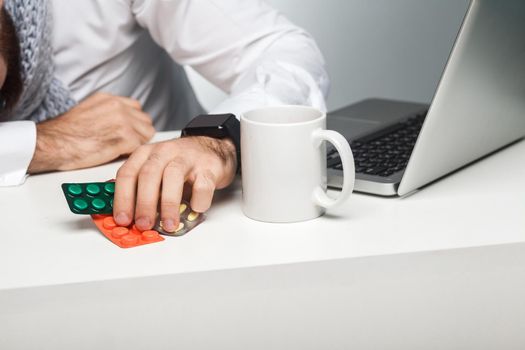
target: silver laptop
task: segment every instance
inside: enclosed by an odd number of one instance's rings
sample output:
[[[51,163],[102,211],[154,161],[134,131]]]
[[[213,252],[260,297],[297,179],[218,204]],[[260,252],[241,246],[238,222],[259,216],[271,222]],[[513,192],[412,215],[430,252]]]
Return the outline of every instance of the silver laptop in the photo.
[[[328,128],[341,132],[351,142],[356,168],[355,191],[385,196],[404,196],[525,136],[525,0],[472,0],[457,37],[431,105],[380,99],[369,99],[330,113],[327,120]],[[342,169],[337,153],[333,150],[328,150],[328,187],[342,188]]]

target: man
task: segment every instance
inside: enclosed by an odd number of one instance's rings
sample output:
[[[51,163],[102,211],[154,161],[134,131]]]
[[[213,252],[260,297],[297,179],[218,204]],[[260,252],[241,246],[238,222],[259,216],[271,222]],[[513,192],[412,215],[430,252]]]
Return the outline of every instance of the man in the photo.
[[[191,189],[191,207],[199,213],[209,209],[214,190],[228,186],[234,177],[237,165],[235,144],[229,139],[219,139],[203,136],[183,138],[147,145],[156,130],[180,129],[190,119],[201,111],[181,66],[188,65],[229,94],[228,98],[211,112],[240,114],[248,109],[275,104],[305,104],[323,109],[328,82],[321,55],[312,38],[261,0],[49,0],[49,9],[43,0],[0,0],[7,10],[2,12],[0,24],[0,84],[5,110],[0,128],[0,186],[21,184],[26,174],[83,168],[102,164],[124,155],[131,155],[117,173],[113,216],[118,224],[127,225],[133,221],[142,230],[152,228],[159,203],[164,229],[174,231],[178,224],[178,209],[184,186]]]

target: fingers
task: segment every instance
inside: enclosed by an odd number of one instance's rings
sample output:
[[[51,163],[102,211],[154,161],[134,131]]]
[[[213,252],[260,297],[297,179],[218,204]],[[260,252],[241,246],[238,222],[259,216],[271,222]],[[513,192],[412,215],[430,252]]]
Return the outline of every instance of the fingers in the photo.
[[[151,124],[151,118],[147,113],[143,112],[142,107],[139,101],[128,97],[111,95],[104,93],[96,93],[81,102],[79,105],[87,109],[92,109],[96,108],[99,114],[114,114],[121,115],[125,117],[129,115],[138,120]]]
[[[202,213],[208,210],[211,206],[212,200],[216,185],[215,186],[216,181],[212,173],[208,171],[204,171],[197,174],[194,182],[192,188],[192,192],[190,204],[193,211],[197,212]]]
[[[84,99],[81,103],[84,107],[89,108],[105,103],[121,103],[131,108],[138,110],[142,110],[142,107],[139,101],[135,99],[129,97],[113,95],[108,93],[102,92],[97,92]]]
[[[136,150],[120,168],[117,173],[116,179],[114,201],[114,206],[113,213],[116,223],[122,226],[128,226],[132,222],[135,206],[136,192],[138,175],[142,166],[146,161],[149,155],[150,151],[149,147],[143,147]]]
[[[121,96],[113,96],[119,99],[118,100],[127,106],[133,109],[141,111],[142,110],[142,106],[140,102],[137,100],[129,97]]]
[[[92,96],[89,99],[82,102],[82,106],[93,111],[93,114],[100,118],[104,118],[106,126],[107,133],[119,136],[120,155],[129,154],[137,147],[149,141],[155,133],[151,117],[146,113],[142,111],[139,101],[124,97],[114,96],[100,93]]]
[[[161,217],[163,229],[168,232],[174,232],[178,227],[180,220],[180,214],[179,209],[183,193],[183,189],[186,178],[186,164],[180,159],[174,159],[168,163],[164,171],[162,182],[161,199]]]
[[[143,112],[136,110],[129,110],[130,114],[136,119],[131,121],[131,125],[135,132],[137,133],[142,144],[147,142],[153,137],[155,133],[155,129],[152,124],[149,115]]]
[[[155,223],[160,191],[164,173],[167,165],[174,156],[161,147],[157,146],[143,165],[139,174],[137,189],[137,196],[135,212],[135,222],[138,228],[142,230],[151,229]],[[184,181],[184,176],[188,171],[184,163],[180,161],[177,168],[182,175],[176,176],[180,179],[182,177],[181,187]],[[174,206],[176,204],[172,202],[170,205]],[[172,215],[171,220],[175,219]],[[169,196],[167,201],[170,201]]]
[[[135,151],[119,170],[117,175],[114,205],[114,214],[116,222],[120,225],[129,225],[134,218],[136,227],[142,230],[151,229],[156,222],[159,209],[163,228],[166,232],[174,232],[178,227],[180,220],[179,207],[184,194],[187,189],[191,189],[190,207],[196,212],[202,213],[210,208],[215,190],[229,175],[231,171],[229,164],[225,164],[220,157],[194,140],[184,140],[178,139],[150,145],[142,146]]]
[[[139,102],[130,98],[122,97],[118,97],[113,97],[107,102],[113,110],[112,112],[121,117],[124,125],[128,124],[132,127],[136,134],[128,136],[138,136],[141,145],[150,140],[155,135],[155,130],[153,126],[151,116],[143,111]],[[105,107],[102,103],[103,108]]]

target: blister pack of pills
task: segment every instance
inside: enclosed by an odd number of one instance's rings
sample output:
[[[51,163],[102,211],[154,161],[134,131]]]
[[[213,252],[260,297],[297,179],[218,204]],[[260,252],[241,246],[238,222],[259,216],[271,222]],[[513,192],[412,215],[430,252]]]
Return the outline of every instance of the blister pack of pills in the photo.
[[[157,231],[153,230],[140,231],[135,225],[123,226],[118,226],[111,215],[96,214],[92,216],[93,221],[99,230],[111,241],[122,248],[128,248],[159,242],[164,240]]]
[[[71,211],[76,214],[85,214],[89,215],[94,214],[111,214],[113,210],[113,200],[115,188],[115,182],[95,182],[93,183],[65,183],[61,186]]]
[[[153,229],[157,231],[161,234],[171,236],[182,236],[190,231],[205,220],[205,215],[201,213],[194,212],[190,207],[188,202],[184,201],[180,204],[179,210],[180,218],[180,222],[177,228],[174,232],[168,232],[164,230],[161,219],[158,219]]]
[[[170,236],[182,236],[190,231],[205,220],[205,215],[200,213],[194,212],[190,207],[189,203],[185,201],[181,202],[179,209],[180,221],[178,228],[173,232],[168,232],[164,230],[159,215],[153,230],[143,231],[138,230],[134,225],[123,227],[118,226],[114,221],[112,216],[115,187],[115,182],[94,182],[92,183],[66,183],[62,184],[62,189],[69,207],[73,213],[78,214],[92,215],[92,219],[101,232],[110,240],[117,245],[123,248],[127,248],[157,242],[164,240],[159,234]]]

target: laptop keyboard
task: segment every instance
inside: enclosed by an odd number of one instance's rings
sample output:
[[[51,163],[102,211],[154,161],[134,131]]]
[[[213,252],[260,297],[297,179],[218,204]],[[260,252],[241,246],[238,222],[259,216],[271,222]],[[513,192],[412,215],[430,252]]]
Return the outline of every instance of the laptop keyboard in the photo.
[[[371,135],[359,139],[350,143],[354,158],[356,174],[357,173],[387,177],[406,168],[409,159],[422,126],[426,113],[424,113],[410,118],[403,122],[391,126]],[[341,160],[336,150],[330,147],[327,152],[327,167],[335,169],[342,170]]]

